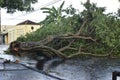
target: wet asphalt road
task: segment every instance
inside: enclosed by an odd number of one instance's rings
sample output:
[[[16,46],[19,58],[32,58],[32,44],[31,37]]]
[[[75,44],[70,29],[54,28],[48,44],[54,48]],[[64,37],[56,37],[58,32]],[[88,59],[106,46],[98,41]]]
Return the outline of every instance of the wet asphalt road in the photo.
[[[120,59],[101,58],[95,57],[83,57],[85,58],[81,57],[83,58],[75,59],[67,60],[64,62],[56,66],[53,66],[49,67],[48,72],[50,74],[66,80],[112,80],[112,72],[115,71],[120,71]],[[2,64],[3,60],[0,59],[0,80],[58,80],[40,73],[37,72],[29,69],[19,64],[6,64],[4,68],[4,65]],[[26,60],[21,59],[27,63],[28,62],[32,62],[32,61],[25,59]],[[118,77],[117,80],[120,80],[120,77]],[[14,71],[6,71],[8,70],[10,70],[10,69]],[[33,67],[35,64],[33,64],[32,67],[35,68],[36,67]],[[45,66],[44,68],[45,68],[49,66]],[[5,71],[2,70],[5,69],[7,70]],[[15,70],[15,69],[19,69],[20,70]],[[50,62],[46,63],[46,64],[50,64],[48,63]],[[1,55],[0,57],[2,57]],[[31,65],[30,66],[31,68]]]
[[[112,80],[112,72],[115,71],[120,71],[120,59],[115,59],[101,58],[97,58],[91,57],[93,58],[78,59],[74,59],[65,61],[64,63],[60,64],[59,65],[55,67],[55,66],[50,68],[48,73],[50,74],[66,80]],[[0,67],[0,80],[58,80],[37,72],[29,69],[21,65],[17,64],[7,64],[6,63],[5,68],[1,62]],[[120,80],[119,76],[117,80]],[[1,70],[5,69],[5,71],[3,71]],[[12,71],[9,71],[10,70]]]
[[[45,75],[39,73],[26,68],[18,64],[6,64],[5,66],[7,67],[3,68],[3,66],[1,63],[0,66],[0,80],[58,80]]]
[[[27,68],[19,64],[10,63],[4,64],[3,63],[7,58],[7,60],[16,61],[14,60],[19,59],[17,58],[11,55],[5,55],[4,52],[8,47],[8,45],[0,45],[0,80],[59,80],[45,75],[41,73],[39,73],[33,70]],[[23,58],[18,60],[22,61],[20,62],[23,63],[28,66],[34,69],[35,67],[36,62],[34,61],[29,60],[25,58]],[[29,62],[33,64],[29,65],[28,64]]]
[[[115,71],[120,71],[120,59],[115,59],[103,58],[89,57],[87,58],[82,59],[84,58],[82,58],[69,60],[63,63],[56,67],[52,68],[52,72],[57,72],[52,74],[58,75],[60,75],[58,76],[67,80],[112,80],[112,72]],[[120,80],[120,78],[119,76],[117,80]]]

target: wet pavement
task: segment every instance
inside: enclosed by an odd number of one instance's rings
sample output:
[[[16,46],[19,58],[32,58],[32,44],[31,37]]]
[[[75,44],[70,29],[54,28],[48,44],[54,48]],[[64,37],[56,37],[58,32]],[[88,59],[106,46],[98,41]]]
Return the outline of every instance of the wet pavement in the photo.
[[[48,65],[43,68],[45,68],[49,66],[49,68],[47,72],[49,74],[65,80],[112,80],[112,72],[115,71],[120,71],[120,59],[115,59],[107,58],[103,57],[105,58],[100,57],[102,58],[94,57],[85,57],[83,58],[82,56],[82,58],[67,60],[64,62],[56,66],[50,66]],[[3,60],[0,59],[0,80],[59,80],[41,73],[39,73],[26,67],[19,64],[15,64],[11,63],[12,64],[7,64],[3,65],[2,62]],[[31,60],[29,60],[25,58],[20,60],[22,61],[21,62],[30,67],[34,69],[35,69],[35,66],[36,62]],[[31,63],[30,62],[34,64],[30,65],[27,63]],[[120,77],[118,77],[117,80],[120,80]],[[45,64],[50,64],[48,63],[52,61],[50,61]],[[8,54],[7,57],[9,56]]]
[[[35,67],[36,63],[37,62],[33,60],[29,60],[29,59],[25,57],[26,58],[18,58],[11,55],[4,54],[4,52],[8,47],[8,45],[0,45],[0,80],[58,80],[58,79],[53,78],[49,76],[44,75],[46,74],[40,73],[38,72],[30,69],[20,64],[12,63],[8,63],[4,64],[2,63],[6,60],[16,61],[14,60],[18,59],[22,62],[21,63],[33,69],[37,69]]]
[[[91,57],[93,58],[78,59],[74,59],[65,61],[64,63],[60,64],[59,65],[55,67],[55,66],[50,68],[48,72],[48,73],[52,75],[60,78],[66,80],[112,80],[112,72],[115,71],[120,71],[120,59],[116,59],[100,58],[95,58]],[[0,80],[58,80],[60,79],[55,79],[53,78],[37,72],[27,68],[19,64],[15,64],[11,63],[12,64],[7,64],[3,65],[1,62],[0,67]],[[119,76],[117,80],[120,80]],[[35,68],[34,66],[33,68]]]
[[[52,74],[58,75],[58,76],[67,80],[112,80],[112,72],[115,71],[120,71],[120,59],[115,59],[103,58],[87,57],[89,58],[79,59],[81,58],[77,59],[67,60],[67,61],[52,69],[52,72],[57,72]],[[119,76],[117,80],[120,80]]]
[[[8,66],[3,69],[5,70],[1,69],[3,68],[1,67],[0,71],[0,80],[57,80],[55,79],[50,77],[39,73],[26,68],[18,64],[9,64],[5,65]],[[0,65],[1,66],[3,66],[4,65]]]

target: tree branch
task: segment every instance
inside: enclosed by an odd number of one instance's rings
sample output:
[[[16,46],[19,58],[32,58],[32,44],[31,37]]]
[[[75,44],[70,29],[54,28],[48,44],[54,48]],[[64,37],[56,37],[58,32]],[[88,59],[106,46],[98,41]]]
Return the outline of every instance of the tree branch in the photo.
[[[79,30],[76,34],[76,35],[80,35],[81,32],[83,28],[86,24],[88,20],[85,20],[81,26]]]
[[[58,50],[61,52],[68,49],[73,50],[78,50],[76,48],[68,47],[70,46],[66,46]]]
[[[96,42],[96,39],[94,39],[91,37],[81,36],[76,35],[72,36],[63,36],[59,37],[61,36],[55,38],[60,39],[80,39],[91,40],[95,42]]]

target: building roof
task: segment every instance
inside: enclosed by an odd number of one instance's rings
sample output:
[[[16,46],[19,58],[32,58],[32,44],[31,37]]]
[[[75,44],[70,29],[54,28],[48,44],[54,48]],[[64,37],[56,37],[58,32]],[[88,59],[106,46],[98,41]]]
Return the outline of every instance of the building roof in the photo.
[[[27,21],[24,21],[20,23],[16,24],[19,25],[39,25],[39,24],[29,20],[25,20]]]

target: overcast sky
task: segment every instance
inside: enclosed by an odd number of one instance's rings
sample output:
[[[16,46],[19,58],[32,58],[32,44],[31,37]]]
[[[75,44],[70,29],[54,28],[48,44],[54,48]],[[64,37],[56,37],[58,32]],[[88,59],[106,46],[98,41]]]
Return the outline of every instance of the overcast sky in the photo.
[[[38,0],[38,3],[37,3],[33,5],[35,9],[35,11],[30,13],[22,12],[16,12],[13,14],[7,14],[5,9],[2,9],[1,12],[1,24],[4,25],[15,25],[21,22],[26,20],[30,20],[35,22],[39,22],[43,20],[46,16],[46,14],[41,12],[40,8],[44,6],[50,7],[53,6],[57,7],[64,1],[65,1],[64,8],[69,6],[71,3],[73,6],[73,7],[81,11],[83,10],[83,8],[81,4],[81,2],[85,2],[88,0]],[[119,4],[118,0],[89,0],[92,2],[97,3],[97,6],[104,7],[106,7],[106,13],[113,12],[117,12],[117,11],[120,6],[120,2]]]

